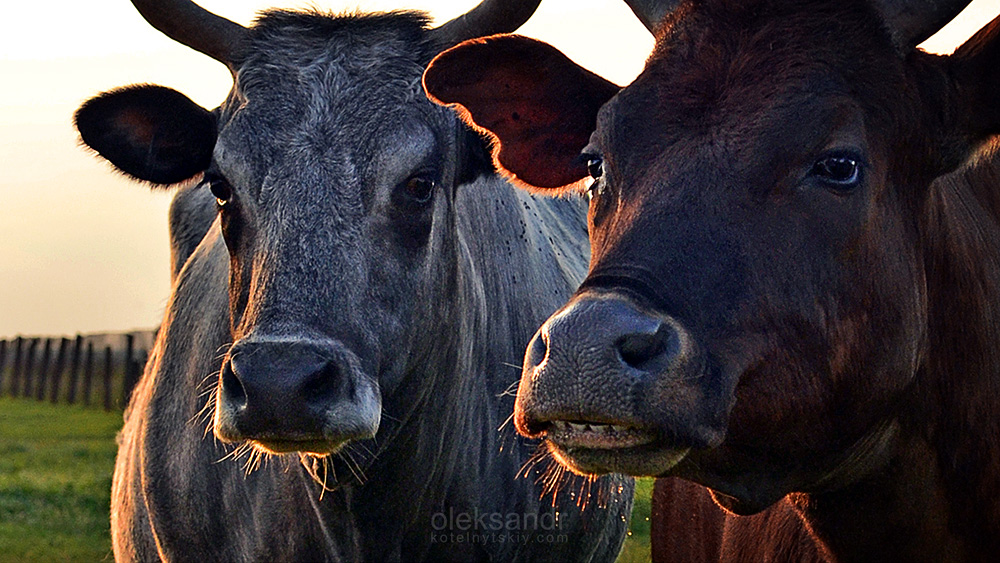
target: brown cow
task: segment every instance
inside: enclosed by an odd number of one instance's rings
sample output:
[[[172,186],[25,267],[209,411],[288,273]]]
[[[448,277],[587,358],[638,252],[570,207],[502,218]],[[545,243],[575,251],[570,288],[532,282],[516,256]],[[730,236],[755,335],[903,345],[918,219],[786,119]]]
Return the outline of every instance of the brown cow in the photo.
[[[575,472],[678,476],[709,487],[715,500],[736,514],[755,514],[796,492],[764,520],[786,522],[799,514],[825,554],[843,560],[982,560],[1000,553],[1000,188],[991,157],[960,181],[934,181],[973,160],[1000,129],[1000,21],[992,22],[950,57],[929,55],[914,48],[968,3],[924,0],[687,0],[675,9],[636,7],[658,40],[642,74],[624,90],[586,71],[544,43],[510,35],[468,42],[440,55],[424,75],[427,91],[441,103],[462,104],[466,117],[498,136],[495,157],[514,177],[540,191],[558,192],[590,175],[591,270],[572,300],[544,324],[527,350],[514,421],[522,434],[544,438],[554,456]]]

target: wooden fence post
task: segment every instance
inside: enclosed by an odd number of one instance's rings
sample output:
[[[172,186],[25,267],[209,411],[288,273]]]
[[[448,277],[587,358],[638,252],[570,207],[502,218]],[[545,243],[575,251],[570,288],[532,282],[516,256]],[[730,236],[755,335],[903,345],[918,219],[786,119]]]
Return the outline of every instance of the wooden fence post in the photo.
[[[0,397],[3,397],[4,381],[9,379],[5,377],[6,360],[7,354],[7,346],[8,344],[6,339],[0,341]]]
[[[112,351],[111,346],[106,346],[104,352],[105,359],[104,382],[104,408],[107,412],[112,410],[112,374],[113,370]]]
[[[94,367],[94,347],[93,342],[88,342],[85,362],[83,386],[83,391],[84,403],[87,407],[91,405],[91,396]]]
[[[70,339],[62,337],[60,341],[56,359],[55,367],[52,373],[49,399],[51,404],[57,404],[60,398],[61,385],[63,376],[66,366],[66,357],[69,350]]]
[[[134,376],[134,346],[135,336],[130,333],[126,335],[126,347],[125,354],[121,404],[124,409],[127,406],[131,391],[132,384]]]
[[[80,364],[83,340],[82,336],[78,334],[75,339],[71,358],[67,400],[68,404],[76,404]]]
[[[18,397],[22,378],[21,371],[23,363],[23,345],[24,341],[23,337],[19,336],[15,339],[14,362],[9,391],[11,397]]]
[[[33,370],[37,348],[40,338],[32,338],[28,347],[26,362],[23,371],[24,378],[22,384],[21,397],[30,398],[32,394],[32,388]]]
[[[37,373],[38,377],[34,391],[35,399],[39,401],[44,400],[48,379],[48,374],[51,362],[52,342],[52,338],[46,338],[44,344],[42,359]]]
[[[136,354],[134,359],[130,360],[128,364],[123,387],[123,406],[126,407],[129,403],[133,392],[144,370],[145,364],[148,358],[148,354],[145,350],[141,350]]]

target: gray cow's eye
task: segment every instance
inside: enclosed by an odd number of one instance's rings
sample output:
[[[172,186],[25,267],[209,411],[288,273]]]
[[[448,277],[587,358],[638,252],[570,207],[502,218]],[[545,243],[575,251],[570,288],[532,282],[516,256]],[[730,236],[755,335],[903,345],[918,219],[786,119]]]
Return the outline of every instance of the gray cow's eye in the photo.
[[[217,174],[206,173],[203,182],[208,185],[211,192],[215,197],[219,206],[224,206],[232,199],[233,195],[232,188],[226,179]]]
[[[433,198],[436,182],[432,178],[425,176],[415,176],[406,181],[405,188],[405,192],[410,199],[417,203],[427,203]]]

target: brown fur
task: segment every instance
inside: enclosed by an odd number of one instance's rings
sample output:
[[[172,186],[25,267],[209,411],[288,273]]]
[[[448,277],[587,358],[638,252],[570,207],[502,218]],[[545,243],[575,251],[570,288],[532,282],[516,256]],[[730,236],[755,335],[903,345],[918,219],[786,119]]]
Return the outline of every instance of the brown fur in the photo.
[[[618,93],[590,91],[606,100],[597,114],[585,114],[545,89],[556,73],[588,89],[578,69],[515,37],[498,38],[490,56],[526,50],[554,62],[542,72],[529,66],[518,79],[543,90],[531,103],[568,129],[596,121],[596,129],[577,148],[604,163],[590,211],[591,271],[573,299],[544,325],[529,348],[515,410],[515,425],[525,435],[546,436],[562,461],[581,473],[612,471],[682,477],[710,488],[723,513],[698,489],[675,482],[658,487],[655,533],[658,559],[988,560],[1000,550],[1000,158],[981,147],[1000,131],[1000,21],[992,22],[950,58],[911,51],[877,5],[863,0],[692,0],[685,3],[658,28],[658,43],[641,77]],[[655,442],[616,450],[559,446],[556,422],[624,427]],[[504,151],[533,153],[519,177],[531,177],[533,161],[554,177],[580,178],[579,162],[499,128],[493,131]],[[483,78],[512,64],[460,46],[443,55],[457,68],[484,61]],[[460,86],[447,97],[485,128],[504,100],[480,99],[470,107]],[[859,180],[837,186],[818,167],[831,155],[858,163]],[[658,346],[621,344],[660,338]],[[451,80],[443,75],[426,85],[432,89]]]

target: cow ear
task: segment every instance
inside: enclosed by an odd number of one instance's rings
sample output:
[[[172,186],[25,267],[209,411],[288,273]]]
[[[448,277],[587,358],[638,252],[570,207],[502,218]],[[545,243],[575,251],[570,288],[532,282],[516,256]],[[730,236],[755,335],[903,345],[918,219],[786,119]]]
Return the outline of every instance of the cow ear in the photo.
[[[933,106],[931,115],[943,115],[947,133],[944,138],[951,140],[943,152],[944,165],[952,167],[958,166],[991,137],[1000,134],[1000,51],[1000,16],[978,32],[950,56],[939,58],[949,82],[948,94],[949,99],[946,105],[939,103],[940,97],[929,96]],[[933,84],[928,80],[924,84]],[[942,108],[951,107],[951,111]]]
[[[457,105],[463,120],[480,130],[490,132],[495,140],[493,157],[498,166],[528,188],[557,189],[573,184],[588,175],[586,164],[580,160],[580,152],[588,143],[595,126],[598,109],[619,91],[619,87],[577,65],[552,46],[527,37],[512,35],[498,35],[467,41],[439,54],[424,73],[424,87],[431,99],[442,105]]]
[[[961,96],[959,109],[965,118],[963,124],[971,136],[978,141],[990,136],[1000,133],[1000,56],[1000,16],[978,32],[957,50],[949,59],[950,73],[956,82],[957,90]]]
[[[138,85],[107,92],[86,101],[75,113],[75,123],[83,142],[124,173],[136,179],[159,185],[177,184],[191,178],[209,167],[217,135],[216,118],[213,113],[201,107],[179,92],[165,87],[150,85]]]

